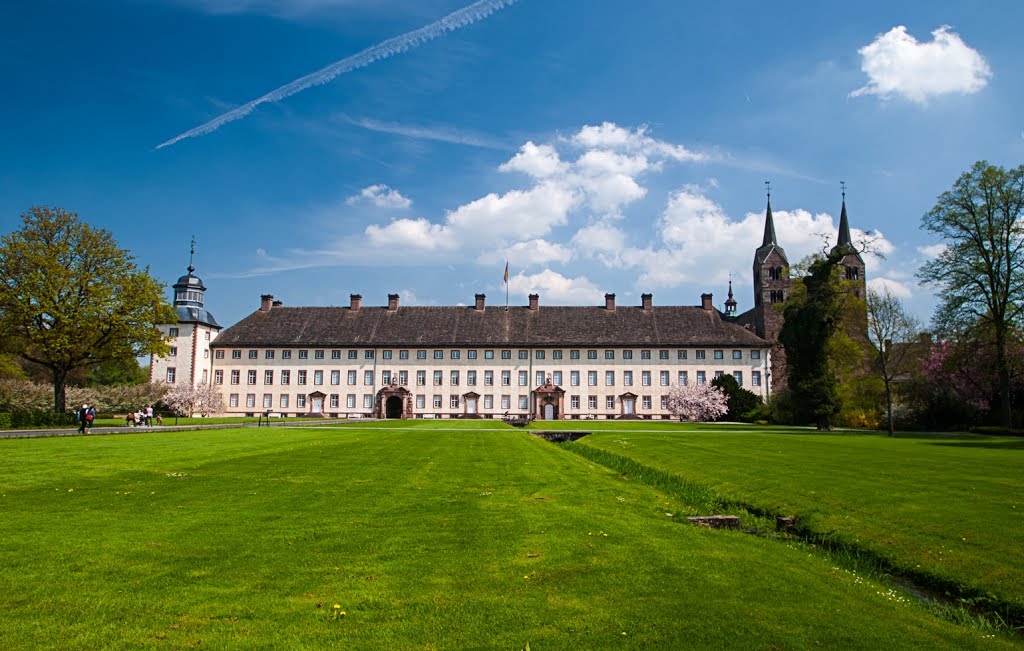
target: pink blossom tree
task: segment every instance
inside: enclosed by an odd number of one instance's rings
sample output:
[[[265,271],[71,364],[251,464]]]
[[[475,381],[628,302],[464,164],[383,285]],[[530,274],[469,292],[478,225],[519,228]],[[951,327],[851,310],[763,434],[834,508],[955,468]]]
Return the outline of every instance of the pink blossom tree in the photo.
[[[672,388],[668,395],[668,405],[673,416],[685,421],[694,422],[704,422],[714,420],[728,413],[728,398],[724,391],[709,384],[681,384]]]

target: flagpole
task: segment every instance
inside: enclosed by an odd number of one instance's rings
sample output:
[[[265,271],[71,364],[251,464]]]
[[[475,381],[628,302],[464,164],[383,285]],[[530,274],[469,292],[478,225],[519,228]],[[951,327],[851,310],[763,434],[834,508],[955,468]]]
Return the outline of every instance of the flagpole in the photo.
[[[506,286],[506,302],[505,311],[507,312],[509,308],[509,286],[508,277],[509,269],[508,260],[506,260],[506,266],[504,276],[504,282]]]

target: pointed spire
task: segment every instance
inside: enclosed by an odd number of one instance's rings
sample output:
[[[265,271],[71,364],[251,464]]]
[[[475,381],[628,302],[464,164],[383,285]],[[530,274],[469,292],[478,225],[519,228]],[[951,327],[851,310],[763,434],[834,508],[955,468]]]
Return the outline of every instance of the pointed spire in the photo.
[[[845,181],[841,181],[842,193],[842,206],[841,213],[838,236],[837,247],[841,247],[852,248],[852,241],[845,202]]]
[[[737,303],[734,298],[732,286],[731,273],[730,273],[728,289],[728,297],[725,303],[725,311],[727,316],[735,316],[737,309]]]
[[[777,245],[777,240],[775,230],[770,200],[770,181],[764,181],[767,189],[767,204],[765,226],[763,241],[761,246]]]
[[[195,270],[193,263],[194,254],[195,250],[195,237],[193,234],[191,242],[190,255],[190,259],[188,269],[189,274],[192,274]]]

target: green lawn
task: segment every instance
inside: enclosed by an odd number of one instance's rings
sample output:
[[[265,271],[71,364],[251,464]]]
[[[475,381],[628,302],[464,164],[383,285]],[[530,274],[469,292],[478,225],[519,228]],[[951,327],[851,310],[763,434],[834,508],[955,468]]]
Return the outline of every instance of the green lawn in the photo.
[[[950,624],[907,598],[835,566],[803,547],[740,533],[692,527],[666,515],[685,508],[659,492],[521,431],[490,422],[488,423],[348,424],[328,427],[213,430],[118,436],[1,440],[0,449],[0,639],[4,648],[444,648],[563,649],[600,648],[1017,648],[1017,641]],[[620,448],[621,433],[594,436]],[[335,603],[346,617],[333,617]]]
[[[625,427],[594,432],[579,444],[635,459],[638,463],[709,486],[726,499],[773,513],[799,515],[802,527],[852,548],[864,549],[885,559],[893,567],[926,583],[964,586],[969,591],[1008,603],[1020,613],[1024,610],[1024,472],[1024,440],[974,437],[925,436],[890,438],[874,433],[822,433],[680,425],[670,430],[632,422]]]

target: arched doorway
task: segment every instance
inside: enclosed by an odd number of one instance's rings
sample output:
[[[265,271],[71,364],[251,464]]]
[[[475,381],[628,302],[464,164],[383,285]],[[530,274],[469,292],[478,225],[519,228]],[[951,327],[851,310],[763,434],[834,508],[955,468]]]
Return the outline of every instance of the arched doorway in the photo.
[[[555,420],[555,408],[553,404],[544,404],[544,420]]]
[[[397,396],[392,396],[387,399],[385,405],[385,418],[390,419],[400,419],[403,415],[403,401],[401,397]]]

